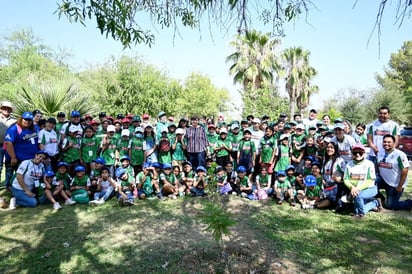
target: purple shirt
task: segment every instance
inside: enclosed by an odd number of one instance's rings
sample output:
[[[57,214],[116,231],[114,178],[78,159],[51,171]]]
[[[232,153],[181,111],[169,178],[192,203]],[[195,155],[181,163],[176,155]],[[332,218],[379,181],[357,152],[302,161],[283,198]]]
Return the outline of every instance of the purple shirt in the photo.
[[[190,127],[186,129],[186,135],[185,137],[187,141],[187,152],[191,153],[195,153],[204,152],[209,144],[207,138],[206,133],[203,127],[201,126],[196,127],[190,126]]]

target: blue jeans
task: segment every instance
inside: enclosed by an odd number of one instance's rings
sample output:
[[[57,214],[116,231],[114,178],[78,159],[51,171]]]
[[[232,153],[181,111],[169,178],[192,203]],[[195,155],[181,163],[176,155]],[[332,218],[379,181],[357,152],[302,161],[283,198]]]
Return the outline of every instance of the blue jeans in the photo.
[[[97,200],[101,198],[103,198],[105,201],[109,199],[111,196],[113,192],[113,187],[111,186],[110,185],[107,189],[107,190],[99,192],[94,193],[94,199]]]
[[[378,187],[378,189],[384,189],[386,193],[387,197],[385,205],[386,205],[386,208],[396,210],[408,210],[412,208],[412,200],[408,199],[409,200],[399,201],[402,194],[403,194],[403,189],[402,192],[397,192],[395,187],[393,187],[387,184],[382,178],[382,177],[378,176],[375,182]]]
[[[200,189],[195,187],[191,187],[190,190],[191,194],[194,196],[205,196],[205,192],[204,189]]]
[[[192,164],[192,169],[195,170],[198,166],[202,166],[205,167],[206,161],[205,157],[206,155],[204,151],[203,152],[193,153],[188,153],[190,163]]]
[[[374,198],[377,194],[377,188],[374,184],[374,186],[368,188],[361,191],[360,192],[357,197],[354,198],[354,204],[355,214],[358,214],[365,215],[371,210],[378,207],[379,205],[378,201]]]
[[[13,187],[11,187],[12,193],[13,195],[16,199],[16,205],[17,205],[25,207],[36,207],[38,203],[35,197],[29,197],[28,194],[27,196],[23,190],[19,190]]]
[[[3,164],[5,153],[6,152],[4,148],[3,150],[3,145],[1,145],[0,148],[0,185],[1,183],[1,177],[3,166]]]

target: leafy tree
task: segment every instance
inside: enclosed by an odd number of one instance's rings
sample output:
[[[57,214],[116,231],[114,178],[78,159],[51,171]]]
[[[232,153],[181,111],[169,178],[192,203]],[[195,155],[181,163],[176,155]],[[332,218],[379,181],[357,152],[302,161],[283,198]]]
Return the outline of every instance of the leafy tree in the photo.
[[[177,106],[176,113],[182,115],[188,115],[201,114],[209,117],[213,117],[219,112],[224,112],[227,107],[226,103],[229,98],[229,94],[227,90],[216,88],[213,84],[210,79],[203,75],[197,73],[193,73],[187,77],[183,84],[183,92],[178,98],[174,98]]]
[[[246,109],[251,113],[255,113],[259,110],[257,101],[262,95],[263,90],[275,89],[274,84],[277,77],[278,63],[275,48],[279,43],[279,40],[270,38],[269,34],[263,34],[257,31],[253,30],[237,35],[235,40],[230,43],[235,48],[235,52],[230,55],[226,58],[226,62],[231,63],[229,71],[234,78],[234,84],[238,83],[242,85],[241,95]]]
[[[412,41],[405,41],[401,48],[400,48],[398,52],[392,54],[387,67],[384,71],[384,75],[378,75],[377,80],[382,89],[394,96],[399,97],[399,95],[402,95],[404,99],[409,105],[407,109],[406,109],[408,113],[407,118],[408,121],[412,121]]]
[[[292,118],[295,113],[295,108],[297,105],[300,111],[308,106],[310,98],[312,94],[318,91],[318,87],[311,84],[311,80],[317,73],[315,69],[309,65],[309,60],[310,52],[300,47],[293,47],[284,50],[282,54],[283,72],[285,75],[285,88],[288,93],[290,101],[290,117]]]
[[[245,97],[243,113],[243,117],[245,117],[249,114],[253,113],[255,116],[260,117],[264,115],[268,115],[270,117],[279,117],[280,113],[288,111],[288,99],[284,97],[280,96],[277,88],[272,88],[264,87],[256,90],[257,98],[253,100],[249,97]]]

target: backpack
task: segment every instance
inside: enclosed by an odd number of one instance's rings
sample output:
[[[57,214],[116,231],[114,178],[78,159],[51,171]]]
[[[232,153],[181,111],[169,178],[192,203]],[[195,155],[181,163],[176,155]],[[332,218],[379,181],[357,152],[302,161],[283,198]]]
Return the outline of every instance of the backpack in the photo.
[[[171,149],[170,141],[167,139],[161,139],[159,142],[159,151],[162,152],[169,152]]]
[[[80,204],[84,204],[89,202],[89,196],[87,190],[83,189],[77,189],[79,190],[75,190],[72,194],[72,200],[73,200]]]
[[[67,124],[67,127],[65,129],[65,133],[63,133],[67,136],[69,133],[69,129],[72,124],[72,122],[70,121],[68,122],[66,122],[65,125]],[[83,131],[84,131],[84,127],[83,124],[80,123],[80,125]]]

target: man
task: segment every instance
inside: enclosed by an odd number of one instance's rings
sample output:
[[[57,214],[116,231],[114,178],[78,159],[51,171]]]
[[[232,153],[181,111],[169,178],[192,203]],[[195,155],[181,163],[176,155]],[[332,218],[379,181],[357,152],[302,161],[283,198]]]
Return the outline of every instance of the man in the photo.
[[[191,126],[187,128],[185,136],[187,144],[188,157],[194,171],[199,166],[206,166],[206,151],[209,144],[207,138],[206,133],[204,128],[199,125],[199,119],[196,115],[191,118]]]
[[[16,119],[10,116],[13,111],[13,107],[11,103],[7,101],[3,101],[1,104],[0,109],[0,184],[1,182],[1,177],[3,165],[4,156],[6,151],[3,147],[3,143],[6,132],[8,128],[12,125],[16,123]]]
[[[79,122],[81,122],[81,116],[79,111],[75,110],[74,109],[71,113],[70,117],[70,121],[63,125],[61,129],[61,141],[66,137],[70,129],[76,129],[79,136],[82,136],[83,134],[83,125]]]
[[[344,129],[345,127],[342,123],[338,123],[334,125],[334,134],[335,136],[330,141],[338,144],[339,151],[339,155],[344,159],[345,163],[347,163],[352,160],[351,153],[351,147],[355,145],[355,141],[353,137],[344,133]]]
[[[344,173],[344,184],[350,191],[350,195],[353,199],[354,203],[354,211],[355,209],[354,217],[361,218],[365,216],[368,212],[372,210],[376,211],[380,209],[381,205],[379,201],[373,198],[378,194],[377,188],[374,182],[376,178],[375,173],[375,168],[373,163],[365,158],[365,147],[361,144],[357,144],[352,147],[352,160],[346,165]]]
[[[383,135],[383,145],[384,153],[378,155],[378,161],[379,175],[376,182],[378,189],[384,189],[387,195],[386,206],[388,209],[399,210],[405,209],[410,210],[412,207],[412,200],[399,201],[402,194],[408,182],[408,169],[410,165],[405,153],[395,148],[396,137],[390,134]]]
[[[376,163],[377,155],[380,153],[384,153],[384,150],[382,146],[383,136],[387,134],[392,134],[395,138],[395,142],[394,146],[397,147],[398,145],[400,133],[400,129],[398,124],[390,119],[390,109],[386,106],[381,106],[378,111],[378,119],[371,123],[367,130],[367,136],[368,146],[370,147],[369,158],[372,162]]]
[[[305,123],[305,128],[309,128],[311,126],[316,126],[317,121],[318,123],[317,115],[317,111],[315,109],[311,109],[309,113],[309,117],[308,118],[303,120],[304,125]]]

